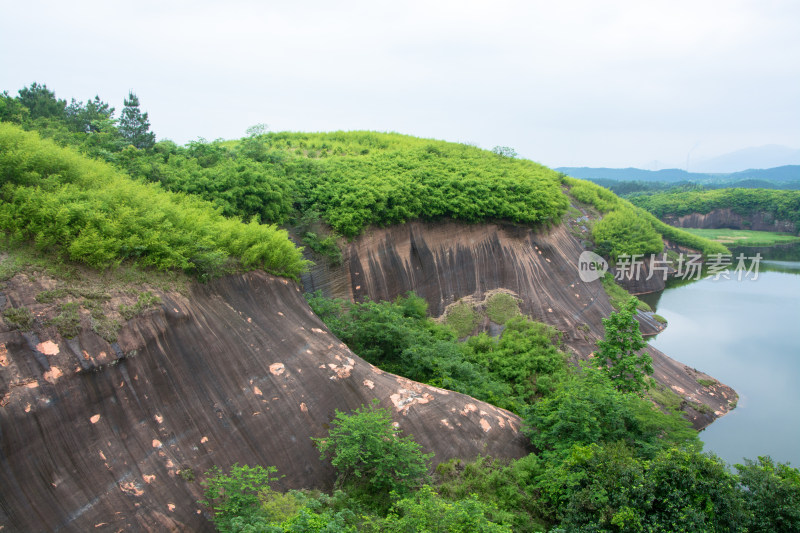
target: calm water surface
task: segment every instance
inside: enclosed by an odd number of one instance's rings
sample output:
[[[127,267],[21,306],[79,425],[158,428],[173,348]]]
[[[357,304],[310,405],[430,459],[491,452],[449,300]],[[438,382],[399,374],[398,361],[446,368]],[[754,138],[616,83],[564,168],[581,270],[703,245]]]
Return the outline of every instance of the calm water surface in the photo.
[[[706,450],[715,452],[728,463],[740,463],[744,457],[755,458],[759,455],[770,455],[776,460],[800,467],[800,261],[770,260],[764,262],[756,280],[703,280],[666,290],[648,299],[669,322],[667,329],[651,341],[652,345],[675,359],[709,374],[735,389],[740,397],[737,408],[714,423],[700,434]]]

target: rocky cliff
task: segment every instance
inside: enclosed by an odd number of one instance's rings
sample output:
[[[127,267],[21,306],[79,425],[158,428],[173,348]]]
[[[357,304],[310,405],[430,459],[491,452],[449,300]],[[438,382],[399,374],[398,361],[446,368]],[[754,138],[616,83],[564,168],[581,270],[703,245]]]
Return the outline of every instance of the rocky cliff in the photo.
[[[770,213],[755,213],[751,215],[744,216],[734,212],[730,209],[715,209],[706,214],[696,213],[680,216],[666,215],[661,219],[666,223],[678,227],[716,229],[720,228],[741,229],[763,231],[795,233],[799,230],[792,221],[777,220]]]
[[[472,225],[449,221],[432,223],[417,222],[369,231],[346,246],[344,264],[335,268],[318,265],[303,280],[306,290],[321,290],[325,295],[353,300],[390,300],[411,290],[425,298],[433,315],[440,316],[448,305],[466,296],[481,301],[488,290],[505,289],[521,298],[521,311],[564,332],[564,341],[577,358],[588,358],[603,333],[602,319],[613,311],[600,281],[582,282],[576,264],[583,249],[579,240],[563,224],[546,231],[501,224]],[[696,381],[708,377],[652,348],[648,348],[654,360],[654,378],[687,400],[687,414],[697,428],[704,427],[729,410],[729,402],[736,398],[735,391],[721,384],[716,390],[703,388]],[[646,335],[655,334],[663,328],[650,314],[639,313],[641,331]],[[708,405],[700,412],[690,406]]]
[[[74,339],[63,339],[51,328],[38,328],[26,333],[0,325],[0,531],[200,531],[213,529],[197,500],[201,497],[200,475],[214,464],[227,469],[232,463],[275,465],[283,476],[276,489],[308,487],[330,488],[333,474],[312,444],[311,438],[324,435],[335,409],[351,410],[376,398],[392,412],[397,423],[439,461],[487,453],[499,457],[519,457],[529,452],[517,416],[463,395],[422,385],[378,370],[348,351],[311,312],[295,283],[256,272],[193,286],[187,294],[160,291],[161,306],[125,324],[116,344],[110,345],[87,327]],[[38,292],[54,284],[41,275],[34,281],[22,274],[7,282],[0,305],[31,308],[35,317],[47,314],[47,306],[33,299]]]

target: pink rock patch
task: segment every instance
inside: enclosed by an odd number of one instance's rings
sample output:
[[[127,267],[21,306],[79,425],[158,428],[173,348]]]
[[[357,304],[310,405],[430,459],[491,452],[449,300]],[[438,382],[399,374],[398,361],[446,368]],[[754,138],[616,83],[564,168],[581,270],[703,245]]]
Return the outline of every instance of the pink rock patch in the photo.
[[[57,344],[50,340],[40,343],[35,348],[42,353],[52,356],[60,353],[60,350]]]
[[[274,375],[278,376],[284,373],[285,371],[285,365],[282,363],[274,363],[269,366],[269,368],[270,372]]]
[[[45,380],[51,383],[55,383],[63,374],[63,373],[59,368],[55,366],[51,366],[50,370],[44,373],[43,376]]]

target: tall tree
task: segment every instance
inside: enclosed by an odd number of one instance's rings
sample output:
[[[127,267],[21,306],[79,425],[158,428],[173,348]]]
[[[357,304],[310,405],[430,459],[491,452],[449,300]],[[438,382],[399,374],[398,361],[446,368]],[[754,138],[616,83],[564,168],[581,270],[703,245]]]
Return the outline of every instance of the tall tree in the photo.
[[[29,109],[22,105],[18,98],[11,97],[8,92],[6,91],[0,93],[0,121],[7,122],[12,122],[20,124],[27,120],[29,116]]]
[[[67,122],[72,130],[83,133],[95,133],[109,129],[113,124],[113,116],[115,109],[105,102],[100,99],[98,95],[92,99],[88,100],[85,105],[81,102],[73,99],[70,104],[66,109],[66,116]]]
[[[155,143],[155,134],[149,131],[150,126],[148,113],[142,113],[139,108],[140,105],[138,97],[131,91],[128,98],[124,100],[124,107],[118,122],[118,128],[120,133],[128,143],[139,149],[145,149],[152,148]]]
[[[608,373],[616,388],[622,392],[631,392],[641,395],[649,388],[649,380],[647,376],[653,374],[652,359],[646,352],[638,353],[647,345],[640,332],[638,322],[635,318],[637,302],[636,298],[630,298],[619,311],[611,314],[609,318],[602,320],[605,330],[604,339],[597,341],[598,349],[595,355],[593,361],[596,366]]]
[[[35,82],[28,87],[18,90],[18,99],[30,112],[31,119],[44,118],[53,118],[64,119],[66,115],[66,101],[57,99],[54,92],[49,90],[45,84],[39,84]]]

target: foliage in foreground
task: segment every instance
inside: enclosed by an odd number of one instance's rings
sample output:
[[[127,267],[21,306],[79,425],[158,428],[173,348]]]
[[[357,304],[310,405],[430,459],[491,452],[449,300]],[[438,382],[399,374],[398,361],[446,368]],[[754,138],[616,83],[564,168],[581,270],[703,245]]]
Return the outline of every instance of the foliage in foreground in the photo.
[[[434,454],[423,454],[419,446],[411,436],[402,436],[400,430],[393,426],[391,416],[386,409],[378,408],[376,399],[369,407],[361,407],[349,414],[337,410],[326,438],[313,439],[323,458],[329,458],[337,473],[337,485],[373,498],[393,492],[401,496],[406,495],[426,480],[429,461]]]
[[[234,261],[244,268],[262,268],[275,274],[296,278],[306,266],[300,252],[289,240],[285,231],[253,222],[245,224],[236,219],[226,219],[207,203],[196,198],[165,192],[158,187],[134,181],[103,163],[88,159],[10,124],[0,124],[0,202],[3,208],[0,217],[0,228],[18,240],[33,240],[40,249],[54,249],[64,257],[100,269],[116,266],[126,261],[161,270],[180,269],[206,278],[218,275],[231,268]]]
[[[250,511],[244,512],[229,531],[497,531],[662,532],[795,531],[800,525],[800,472],[765,458],[738,466],[735,475],[715,455],[703,454],[697,434],[678,413],[656,407],[651,401],[621,387],[606,372],[588,365],[574,371],[567,368],[546,326],[518,316],[509,320],[501,340],[479,335],[459,344],[445,328],[425,318],[426,302],[414,296],[383,303],[350,304],[309,295],[314,308],[332,329],[347,333],[349,342],[387,364],[412,363],[410,356],[435,339],[452,343],[470,364],[515,392],[518,404],[525,412],[525,429],[537,452],[512,462],[483,457],[467,463],[456,459],[438,465],[433,481],[427,480],[424,452],[407,437],[398,436],[386,411],[364,406],[349,415],[338,411],[327,438],[317,440],[336,467],[340,490],[331,495],[304,492],[277,493],[265,489]],[[397,476],[399,464],[412,464],[407,476]]]
[[[652,359],[650,355],[642,351],[647,345],[642,336],[639,329],[639,324],[635,317],[637,306],[637,298],[631,297],[618,311],[614,312],[607,318],[602,319],[605,332],[603,338],[597,342],[598,349],[592,361],[595,366],[605,372],[618,390],[642,395],[649,387],[649,375],[653,374]]]

